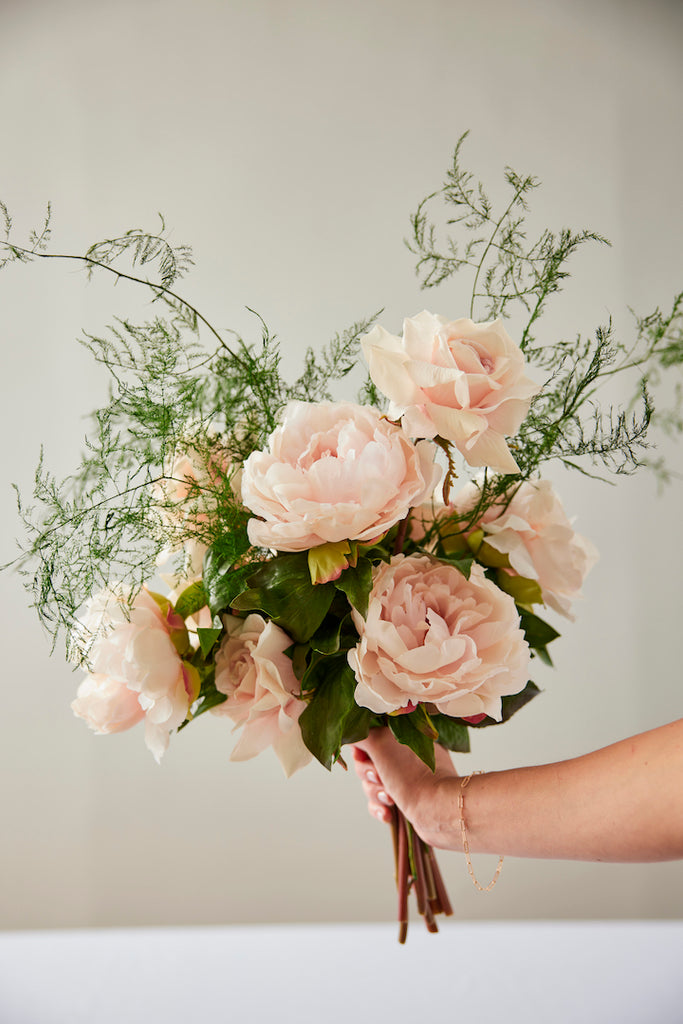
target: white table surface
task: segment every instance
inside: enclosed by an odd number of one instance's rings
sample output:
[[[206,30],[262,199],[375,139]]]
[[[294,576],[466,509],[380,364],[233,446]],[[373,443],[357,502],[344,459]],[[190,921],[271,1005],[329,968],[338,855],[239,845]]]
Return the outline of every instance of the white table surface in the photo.
[[[429,935],[414,921],[405,946],[398,946],[394,925],[356,925],[88,930],[0,933],[0,1024],[191,1024],[217,1021],[328,1024],[375,1021],[379,1024],[464,1022],[468,1024],[672,1024],[683,1023],[683,922],[587,922],[459,923],[443,926],[439,935]]]

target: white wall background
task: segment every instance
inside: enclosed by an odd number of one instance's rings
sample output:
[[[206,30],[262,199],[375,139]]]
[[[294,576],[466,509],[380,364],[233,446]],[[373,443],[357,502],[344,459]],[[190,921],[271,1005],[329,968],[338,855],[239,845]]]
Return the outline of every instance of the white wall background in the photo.
[[[136,225],[150,226],[161,209],[178,240],[193,243],[199,263],[184,292],[217,323],[247,332],[255,327],[244,305],[257,309],[281,338],[293,369],[305,348],[382,305],[390,329],[425,305],[451,317],[463,315],[467,281],[421,296],[403,240],[415,202],[440,183],[457,136],[472,128],[465,156],[474,171],[495,184],[505,163],[540,176],[546,187],[535,197],[535,223],[593,227],[611,237],[615,248],[587,254],[545,326],[551,336],[590,330],[613,311],[618,327],[628,330],[627,303],[644,312],[667,302],[683,282],[683,213],[680,200],[683,9],[676,1],[484,0],[344,0],[224,0],[2,0],[0,191],[21,233],[37,221],[47,198],[54,203],[54,249],[79,252],[94,240]],[[394,902],[389,834],[368,817],[355,779],[312,766],[287,783],[270,753],[246,765],[229,764],[230,741],[224,721],[203,719],[174,742],[161,768],[152,761],[137,730],[118,737],[94,737],[68,708],[78,681],[57,651],[52,657],[16,576],[0,575],[3,680],[0,725],[0,926],[7,928],[93,925],[392,919]],[[556,645],[556,669],[537,677],[546,693],[504,729],[475,734],[472,755],[457,759],[461,770],[504,767],[570,757],[680,716],[681,483],[658,498],[653,480],[643,475],[611,488],[560,472],[555,478],[567,509],[602,551],[576,622]],[[41,444],[57,474],[73,468],[85,427],[83,418],[104,397],[105,381],[74,340],[82,328],[95,330],[139,300],[126,286],[90,285],[72,267],[53,263],[9,268],[0,276],[2,473],[0,562],[12,558],[18,527],[10,481],[28,489]],[[509,861],[496,893],[484,899],[472,889],[461,858],[441,858],[459,918],[679,917],[683,909],[682,865],[619,866]]]

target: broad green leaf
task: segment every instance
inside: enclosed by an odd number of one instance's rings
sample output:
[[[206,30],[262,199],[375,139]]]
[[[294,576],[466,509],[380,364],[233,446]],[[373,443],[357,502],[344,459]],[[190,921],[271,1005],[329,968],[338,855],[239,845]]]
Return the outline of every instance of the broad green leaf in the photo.
[[[247,588],[247,578],[263,563],[255,562],[233,569],[231,561],[221,561],[211,548],[204,557],[204,588],[207,594],[211,613],[215,614],[230,607],[231,603],[238,594]]]
[[[535,654],[537,655],[542,662],[550,667],[555,667],[549,653],[546,647],[539,647],[534,649]]]
[[[434,740],[427,737],[415,723],[413,719],[414,712],[410,714],[394,715],[387,716],[387,724],[397,740],[408,747],[433,771],[435,770]]]
[[[335,591],[334,584],[323,584],[315,585],[311,582],[306,552],[291,554],[280,554],[262,564],[248,576],[248,588],[236,596],[231,603],[232,607],[240,611],[260,610],[266,614],[298,643],[306,643],[321,625],[330,607]]]
[[[527,642],[531,648],[540,648],[545,646],[561,635],[554,628],[534,614],[527,611],[522,611],[520,617],[520,624],[525,633]]]
[[[438,732],[423,704],[419,704],[412,716],[413,721],[416,726],[424,735],[433,740],[438,740]]]
[[[431,715],[431,720],[438,733],[438,742],[448,750],[461,753],[468,753],[470,749],[470,741],[468,727],[462,720],[441,714]]]
[[[340,636],[342,624],[342,620],[329,614],[310,639],[310,646],[313,650],[322,654],[329,655],[337,653],[340,648]]]
[[[373,567],[371,561],[365,557],[360,557],[355,567],[346,569],[335,582],[335,587],[346,595],[351,604],[363,618],[367,616],[369,597],[372,586],[372,575]]]
[[[217,639],[223,634],[223,628],[197,628],[197,634],[202,654],[206,658],[213,647]]]
[[[181,725],[178,730],[179,731],[186,727],[193,720],[205,712],[222,703],[227,699],[226,695],[217,690],[215,684],[215,667],[211,665],[198,670],[201,678],[201,684],[198,699],[191,718],[186,719]]]
[[[439,554],[439,560],[453,566],[459,570],[465,578],[469,580],[472,566],[475,561],[474,555],[470,552],[461,555],[459,553],[454,555],[444,554]]]
[[[520,693],[502,697],[502,716],[500,722],[492,718],[488,717],[484,719],[479,723],[470,725],[471,728],[479,728],[497,725],[507,721],[518,711],[542,691],[530,680],[526,686]]]
[[[366,738],[374,721],[376,721],[376,717],[369,709],[359,706],[354,703],[354,705],[345,718],[344,723],[341,745],[352,744]]]
[[[502,721],[506,722],[519,710],[528,703],[535,697],[541,693],[541,690],[530,680],[526,686],[520,693],[502,697]]]
[[[202,581],[196,581],[183,590],[175,603],[175,611],[184,619],[200,610],[208,604],[208,597],[204,588]]]
[[[501,571],[496,574],[496,581],[500,589],[512,596],[516,603],[521,606],[526,606],[543,603],[541,585],[535,580]]]
[[[326,673],[324,678],[320,679],[312,697],[306,708],[299,718],[299,722],[304,742],[313,755],[329,770],[339,754],[345,734],[345,724],[348,717],[353,714],[349,725],[357,729],[358,723],[354,710],[357,706],[354,700],[354,693],[356,685],[355,677],[345,657],[326,659]]]
[[[200,697],[200,702],[192,717],[195,718],[209,710],[221,704],[227,700],[227,696],[217,690],[214,685],[212,689],[208,690],[203,697]]]

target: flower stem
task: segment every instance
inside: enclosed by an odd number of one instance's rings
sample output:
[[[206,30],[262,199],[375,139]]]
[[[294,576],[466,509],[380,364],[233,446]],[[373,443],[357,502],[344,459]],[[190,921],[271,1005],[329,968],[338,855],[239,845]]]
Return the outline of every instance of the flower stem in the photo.
[[[432,933],[438,932],[435,916],[441,913],[450,916],[453,912],[433,849],[421,839],[399,809],[394,806],[391,824],[394,852],[398,901],[399,943],[405,944],[408,930],[408,897],[411,886],[415,891],[418,912],[423,918],[428,931]]]

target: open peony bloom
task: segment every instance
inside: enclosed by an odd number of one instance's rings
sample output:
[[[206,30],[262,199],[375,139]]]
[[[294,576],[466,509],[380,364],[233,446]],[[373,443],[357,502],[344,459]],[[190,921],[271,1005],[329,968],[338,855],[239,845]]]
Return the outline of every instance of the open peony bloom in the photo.
[[[269,451],[252,452],[245,464],[242,479],[242,501],[259,519],[250,519],[248,529],[251,544],[292,552],[347,540],[373,541],[406,516],[411,507],[425,500],[437,485],[441,472],[434,462],[434,446],[425,441],[415,445],[399,427],[386,420],[376,409],[348,403],[308,403],[293,401],[286,407],[281,424],[270,436]]]
[[[401,418],[403,427],[411,437],[428,438],[439,436],[452,442],[471,466],[486,466],[501,472],[515,473],[519,470],[504,438],[514,435],[527,414],[531,399],[540,388],[524,375],[525,365],[522,353],[498,320],[488,323],[475,323],[469,319],[448,320],[424,310],[415,317],[404,320],[403,337],[396,337],[377,325],[363,340],[362,345],[372,380],[391,401],[390,418]]]
[[[71,705],[75,714],[84,719],[95,732],[103,734],[125,730],[145,719],[145,743],[158,762],[168,746],[170,733],[184,721],[191,701],[196,696],[192,671],[181,659],[176,644],[179,637],[186,641],[185,625],[169,610],[165,613],[149,591],[141,590],[129,609],[122,588],[113,587],[90,600],[81,622],[80,632],[83,640],[93,639],[89,654],[92,671],[85,676]]]
[[[214,713],[228,715],[243,731],[231,754],[231,760],[237,761],[250,759],[271,745],[288,776],[309,762],[312,756],[303,742],[298,719],[307,705],[294,695],[301,689],[293,671],[291,659],[283,652],[293,644],[291,639],[281,628],[254,612],[244,619],[226,615],[224,622],[226,634],[216,655],[216,689],[227,696],[227,700],[211,709]]]
[[[468,581],[457,568],[425,556],[398,556],[376,568],[366,620],[353,610],[353,618],[361,640],[347,655],[358,682],[354,700],[376,713],[390,713],[406,707],[409,702],[433,704],[442,713],[454,717],[485,715],[501,720],[501,696],[520,692],[527,683],[530,655],[513,599],[485,577],[482,567],[474,564]]]
[[[581,596],[581,588],[587,574],[598,558],[597,550],[587,539],[575,533],[558,497],[549,481],[538,480],[522,483],[506,507],[491,506],[475,526],[483,530],[486,543],[497,552],[507,556],[512,571],[522,577],[536,581],[540,587],[543,602],[563,616],[572,619],[571,603]],[[454,499],[455,510],[466,511],[474,507],[479,496],[479,490],[475,484],[468,484]]]

